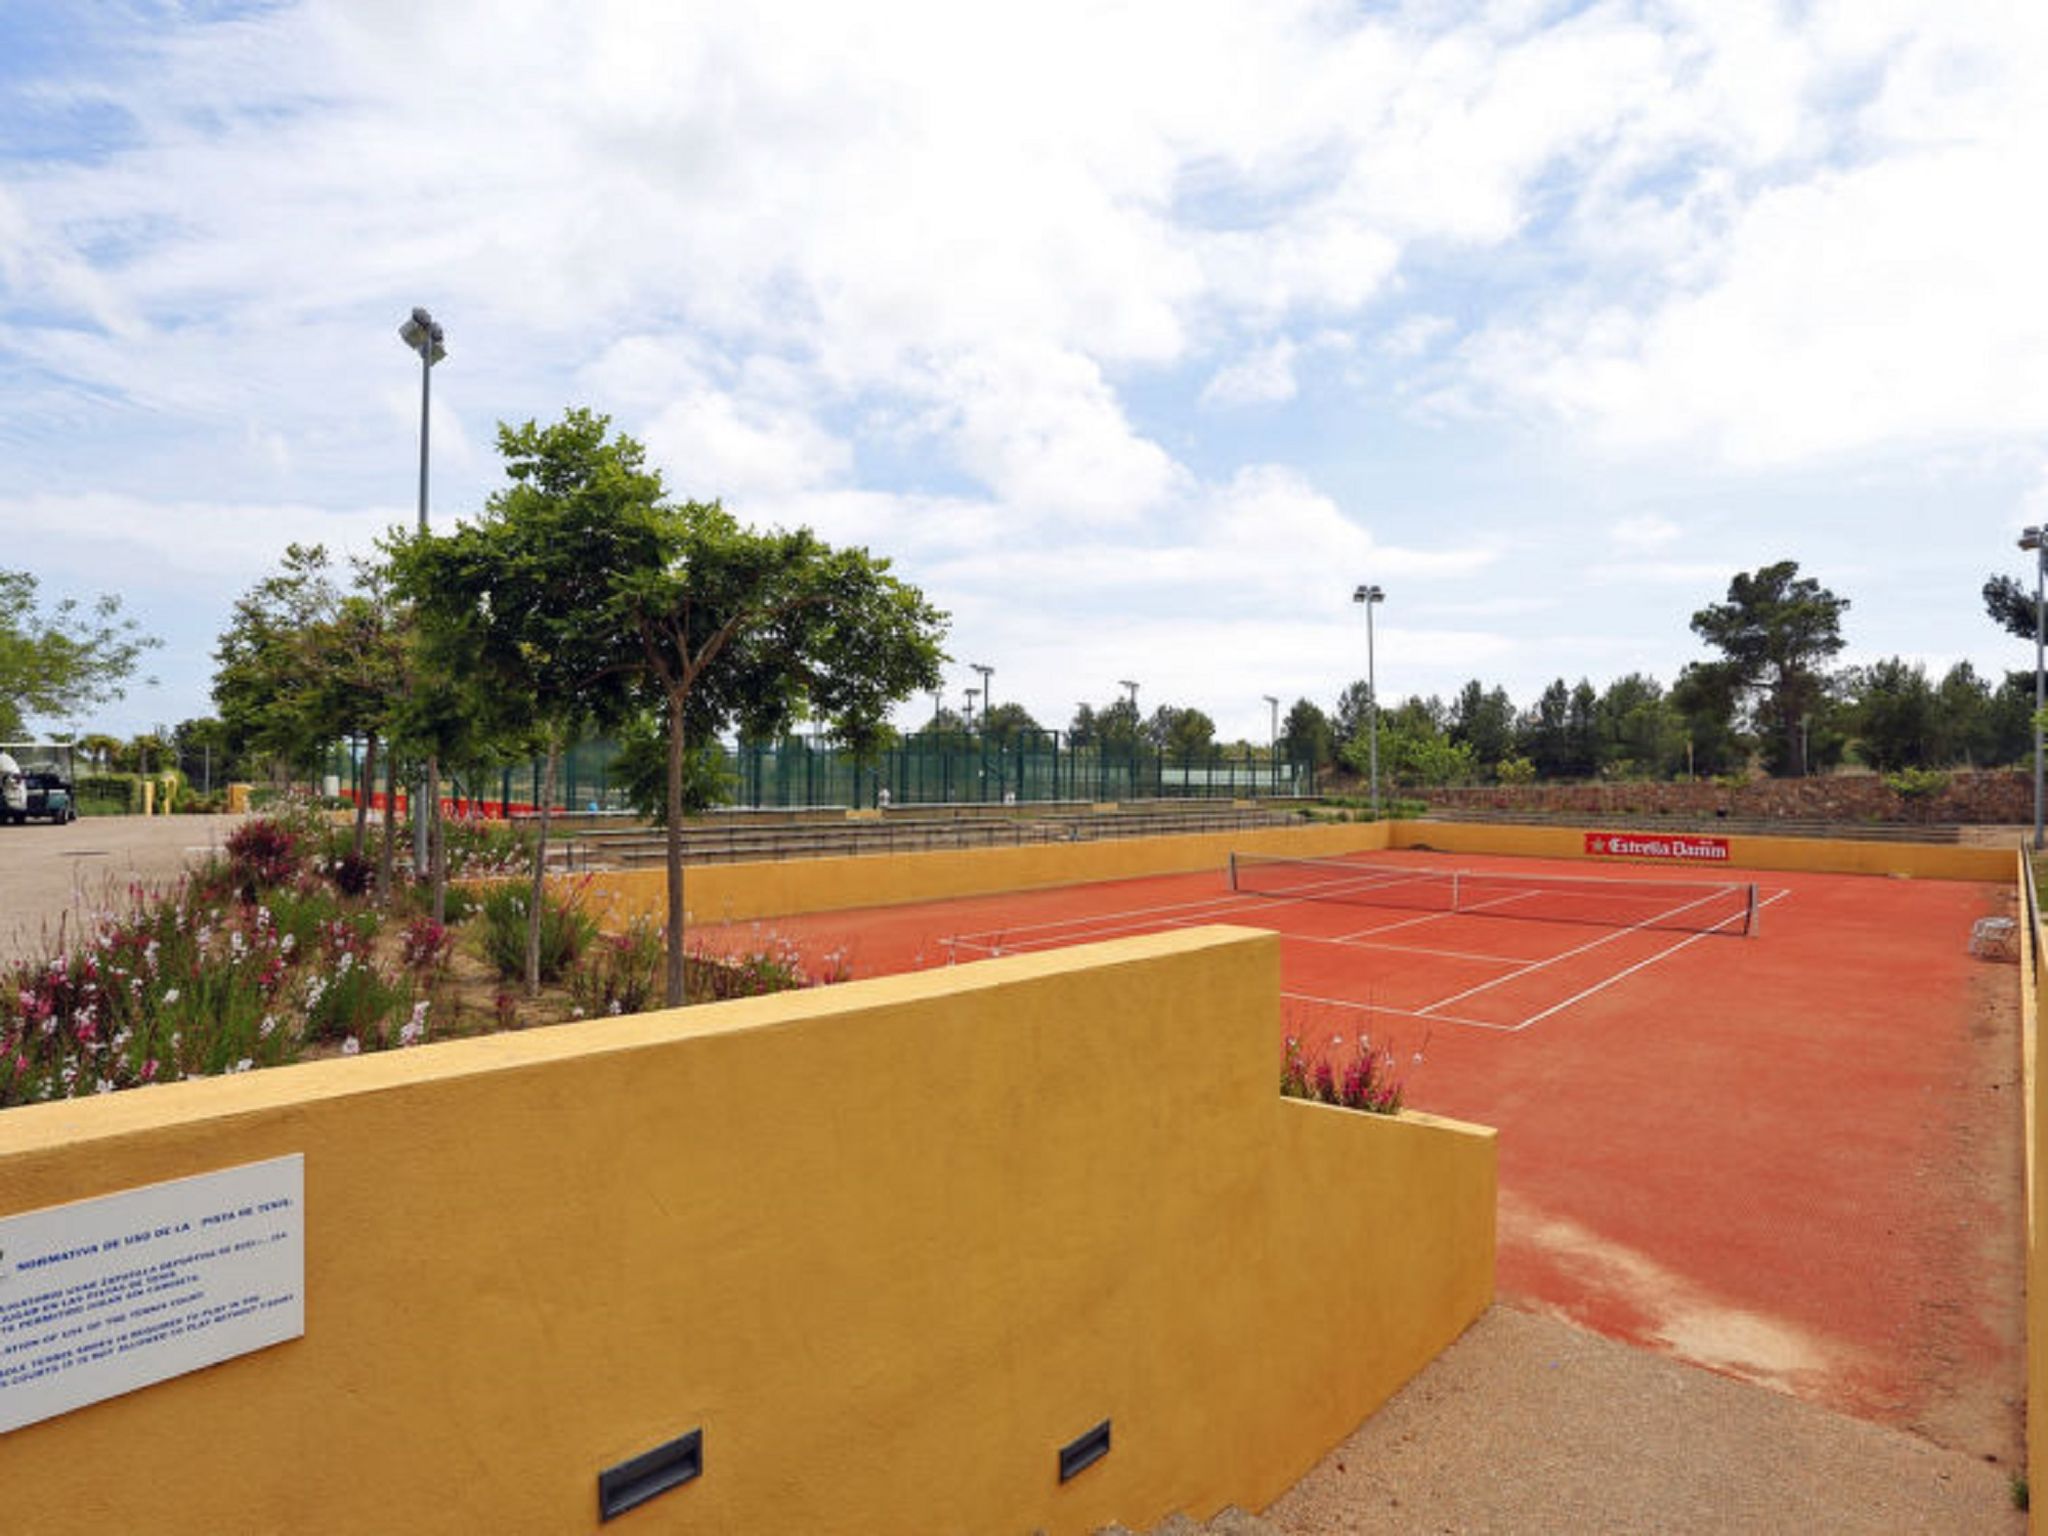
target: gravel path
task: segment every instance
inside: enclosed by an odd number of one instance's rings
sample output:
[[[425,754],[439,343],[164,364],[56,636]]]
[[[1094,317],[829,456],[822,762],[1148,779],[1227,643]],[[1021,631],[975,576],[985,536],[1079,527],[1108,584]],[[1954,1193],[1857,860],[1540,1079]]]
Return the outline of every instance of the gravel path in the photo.
[[[1359,1533],[1653,1532],[1899,1536],[1903,1533],[2022,1533],[2027,1519],[2012,1505],[2011,1469],[1600,1337],[1555,1320],[1497,1306],[1262,1516],[1286,1536]]]

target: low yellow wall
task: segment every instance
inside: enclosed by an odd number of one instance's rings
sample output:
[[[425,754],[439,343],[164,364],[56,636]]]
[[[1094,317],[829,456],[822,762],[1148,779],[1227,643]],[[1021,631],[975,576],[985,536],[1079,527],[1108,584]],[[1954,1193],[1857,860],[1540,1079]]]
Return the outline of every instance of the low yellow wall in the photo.
[[[2011,852],[2003,849],[1946,845],[1730,835],[1730,857],[1726,865],[1598,858],[1599,863],[1649,863],[1688,870],[1690,878],[1711,878],[1711,870],[1723,867],[2002,882],[2011,877]],[[1584,843],[1587,829],[1472,823],[1402,821],[1389,824],[1391,847],[1399,849],[1426,847],[1445,851],[1567,859],[1587,859]]]
[[[1387,847],[1387,824],[1337,823],[1200,834],[990,848],[689,866],[685,876],[686,908],[692,921],[743,921],[801,913],[893,905],[1162,874],[1223,869],[1232,851],[1329,856]],[[607,923],[665,912],[666,870],[648,869],[574,877]]]
[[[1277,1097],[1278,943],[1272,936],[1212,928],[678,1012],[577,1024],[0,1113],[0,1215],[296,1152],[306,1165],[306,1337],[0,1436],[0,1523],[9,1532],[568,1532],[595,1529],[597,1472],[698,1427],[706,1472],[616,1528],[762,1533],[1081,1532],[1274,1497],[1484,1309],[1493,1288],[1494,1134],[1421,1116],[1378,1119]],[[1055,1449],[1110,1417],[1109,1458],[1061,1487]]]
[[[2044,1076],[2039,1069],[2040,1002],[2048,983],[2048,936],[2037,922],[2024,921],[2030,909],[2027,855],[2023,848],[2015,857],[2021,922],[2021,979],[2026,1217],[2027,1471],[2029,1490],[2040,1489],[2048,1498],[2048,1254],[2042,1250],[2048,1239],[2048,1192],[2042,1188],[2039,1140],[2043,1125],[2048,1123],[2048,1103],[2043,1102]],[[2029,1507],[2029,1530],[2042,1530],[2042,1521]]]

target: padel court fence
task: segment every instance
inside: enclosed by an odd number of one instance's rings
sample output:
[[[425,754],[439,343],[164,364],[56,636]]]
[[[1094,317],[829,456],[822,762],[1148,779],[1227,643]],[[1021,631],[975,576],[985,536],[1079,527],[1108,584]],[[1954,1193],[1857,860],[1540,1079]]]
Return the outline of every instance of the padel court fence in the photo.
[[[1284,762],[1254,751],[1217,748],[1176,754],[1142,747],[1071,746],[1060,731],[1026,731],[996,738],[954,730],[914,734],[867,764],[836,748],[793,738],[774,743],[745,743],[732,756],[740,804],[753,807],[874,806],[885,790],[892,805],[1294,797],[1314,794],[1314,772],[1308,765]]]
[[[1252,749],[1163,752],[1144,747],[1072,746],[1061,731],[1028,731],[988,737],[958,730],[918,733],[865,761],[831,744],[799,738],[721,746],[726,803],[752,809],[869,808],[886,803],[894,806],[1297,797],[1315,794],[1315,773],[1309,764],[1284,762]],[[625,812],[631,808],[614,741],[592,739],[563,752],[557,771],[556,807],[573,812]],[[537,809],[543,790],[543,763],[537,760],[470,771],[451,765],[444,774],[443,794],[463,810],[503,815]],[[323,771],[334,792],[361,792],[361,744],[343,742],[332,747]],[[369,790],[378,805],[384,789],[381,781]]]

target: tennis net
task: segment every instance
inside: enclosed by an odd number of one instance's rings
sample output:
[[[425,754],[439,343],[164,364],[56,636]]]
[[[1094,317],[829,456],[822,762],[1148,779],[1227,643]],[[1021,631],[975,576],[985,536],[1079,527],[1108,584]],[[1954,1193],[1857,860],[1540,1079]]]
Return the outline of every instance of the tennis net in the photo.
[[[1754,883],[1723,883],[1429,870],[1363,865],[1346,861],[1235,853],[1229,857],[1232,890],[1264,896],[1398,909],[1593,925],[1738,935],[1752,935],[1757,929],[1758,894]]]

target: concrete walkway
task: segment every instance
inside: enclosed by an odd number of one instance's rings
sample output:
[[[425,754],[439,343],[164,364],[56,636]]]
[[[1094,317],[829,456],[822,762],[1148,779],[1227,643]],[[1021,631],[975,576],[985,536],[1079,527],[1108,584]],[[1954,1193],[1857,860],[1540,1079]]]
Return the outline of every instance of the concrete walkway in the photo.
[[[1797,1536],[2024,1533],[2026,1518],[2012,1503],[2013,1469],[1600,1337],[1558,1321],[1497,1306],[1262,1516],[1286,1536],[1328,1533],[1793,1533]]]

